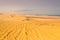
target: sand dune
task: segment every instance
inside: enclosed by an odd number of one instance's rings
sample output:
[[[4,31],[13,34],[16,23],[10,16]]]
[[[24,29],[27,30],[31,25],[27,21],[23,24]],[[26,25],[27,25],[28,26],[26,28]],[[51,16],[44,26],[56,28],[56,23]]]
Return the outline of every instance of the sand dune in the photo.
[[[56,16],[32,16],[20,15],[19,17],[19,15],[5,14],[1,14],[0,17],[0,40],[60,40],[60,17]]]

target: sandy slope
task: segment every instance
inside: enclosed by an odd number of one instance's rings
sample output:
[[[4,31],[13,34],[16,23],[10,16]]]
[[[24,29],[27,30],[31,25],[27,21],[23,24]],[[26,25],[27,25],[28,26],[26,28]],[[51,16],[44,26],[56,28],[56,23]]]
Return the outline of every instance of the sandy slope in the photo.
[[[22,15],[23,16],[16,15],[6,14],[2,14],[4,15],[0,15],[0,40],[60,40],[60,18],[59,20],[60,17],[59,17],[54,16],[56,17],[49,16],[51,17],[47,16],[39,16],[41,17],[37,16],[27,16],[29,17]]]

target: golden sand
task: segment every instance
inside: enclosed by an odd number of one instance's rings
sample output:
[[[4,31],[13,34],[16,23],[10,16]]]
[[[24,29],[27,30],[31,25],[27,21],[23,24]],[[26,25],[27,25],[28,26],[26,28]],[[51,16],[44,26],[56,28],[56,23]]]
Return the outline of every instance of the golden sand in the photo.
[[[60,40],[60,18],[59,20],[60,17],[57,17],[55,18],[59,18],[57,19],[54,18],[56,17],[54,17],[44,16],[45,17],[41,16],[37,17],[38,16],[27,16],[29,17],[25,16],[14,15],[8,14],[4,14],[0,15],[0,40]]]

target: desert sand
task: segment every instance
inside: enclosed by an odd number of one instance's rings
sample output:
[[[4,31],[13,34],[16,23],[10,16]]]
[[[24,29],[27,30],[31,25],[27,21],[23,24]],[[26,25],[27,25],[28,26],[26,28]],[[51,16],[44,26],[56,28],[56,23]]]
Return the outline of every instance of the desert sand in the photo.
[[[19,15],[5,14],[1,14],[0,17],[0,40],[60,40],[60,16],[30,16],[32,15],[28,16],[24,15]]]

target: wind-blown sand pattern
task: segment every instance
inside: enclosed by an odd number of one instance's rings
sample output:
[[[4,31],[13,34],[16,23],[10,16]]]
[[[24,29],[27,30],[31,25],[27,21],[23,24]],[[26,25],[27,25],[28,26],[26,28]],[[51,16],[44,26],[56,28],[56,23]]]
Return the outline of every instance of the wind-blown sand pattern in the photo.
[[[1,14],[3,15],[0,15],[0,40],[60,40],[60,17],[56,17],[55,15],[55,17],[53,16],[49,17],[51,16],[27,16],[21,15],[23,16],[19,15],[21,16],[17,15],[5,14]]]

